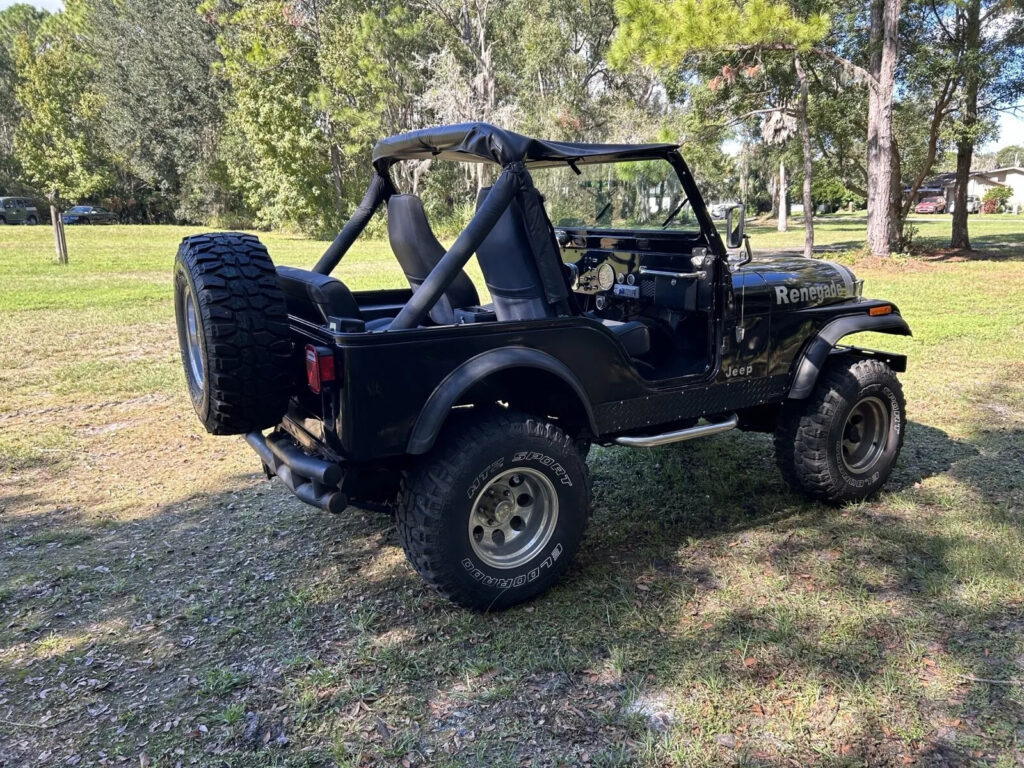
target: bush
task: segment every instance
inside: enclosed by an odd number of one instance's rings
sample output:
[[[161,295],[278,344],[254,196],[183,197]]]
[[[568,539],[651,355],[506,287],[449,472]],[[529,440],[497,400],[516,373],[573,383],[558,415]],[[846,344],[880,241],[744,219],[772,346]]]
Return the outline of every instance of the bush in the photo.
[[[1009,186],[1000,186],[996,187],[990,187],[984,194],[982,198],[983,203],[982,208],[982,212],[987,214],[994,213],[1005,207],[1008,200],[1012,197],[1013,191]]]

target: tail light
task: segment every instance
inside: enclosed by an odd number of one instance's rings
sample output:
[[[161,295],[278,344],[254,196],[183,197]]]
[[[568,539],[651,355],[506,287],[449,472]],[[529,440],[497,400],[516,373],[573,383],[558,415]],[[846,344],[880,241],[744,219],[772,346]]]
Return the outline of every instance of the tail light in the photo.
[[[330,350],[310,344],[305,346],[305,365],[308,388],[315,394],[319,394],[322,389],[322,384],[335,381],[335,366],[333,354]]]

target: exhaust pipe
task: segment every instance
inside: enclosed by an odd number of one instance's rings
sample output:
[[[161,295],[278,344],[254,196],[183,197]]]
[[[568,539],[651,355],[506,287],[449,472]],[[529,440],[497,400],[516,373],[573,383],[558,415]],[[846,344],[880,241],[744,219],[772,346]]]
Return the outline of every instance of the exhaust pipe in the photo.
[[[672,443],[684,441],[726,432],[738,426],[738,416],[733,415],[727,421],[695,426],[685,429],[649,436],[627,436],[615,438],[617,444],[630,447],[654,447]]]
[[[335,514],[342,512],[348,505],[347,495],[338,488],[344,477],[343,469],[338,465],[306,455],[286,438],[269,439],[260,432],[255,431],[245,434],[246,442],[252,447],[269,471],[276,475],[303,502]]]

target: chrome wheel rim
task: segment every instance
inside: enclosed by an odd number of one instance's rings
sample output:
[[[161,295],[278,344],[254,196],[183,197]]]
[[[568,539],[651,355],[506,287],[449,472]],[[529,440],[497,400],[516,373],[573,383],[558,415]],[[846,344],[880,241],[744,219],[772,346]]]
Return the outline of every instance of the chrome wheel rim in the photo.
[[[187,368],[195,388],[202,392],[204,387],[203,380],[203,364],[201,351],[199,318],[194,296],[191,290],[186,289],[185,296],[185,309],[186,341],[188,364]]]
[[[881,399],[873,396],[861,399],[854,407],[847,418],[843,431],[841,451],[843,463],[848,471],[859,474],[869,471],[878,461],[884,452],[889,430],[889,411]]]
[[[474,501],[469,518],[468,531],[473,552],[482,562],[496,569],[513,569],[527,563],[540,554],[549,542],[557,523],[558,515],[558,496],[549,477],[536,470],[527,468],[515,468],[497,475],[481,490]]]

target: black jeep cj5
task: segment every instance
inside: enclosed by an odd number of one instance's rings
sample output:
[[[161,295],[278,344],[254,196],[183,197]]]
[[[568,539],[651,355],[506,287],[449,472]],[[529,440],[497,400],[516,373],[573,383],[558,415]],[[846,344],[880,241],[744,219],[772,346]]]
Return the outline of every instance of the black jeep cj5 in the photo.
[[[198,235],[182,241],[175,265],[175,301],[182,358],[193,403],[206,429],[217,434],[244,434],[270,476],[276,476],[304,502],[337,513],[349,505],[393,507],[404,552],[421,576],[454,602],[480,609],[501,608],[532,598],[556,582],[579,546],[589,512],[587,452],[593,442],[645,448],[736,429],[774,431],[781,472],[792,487],[833,504],[864,498],[884,484],[900,450],[905,425],[904,398],[894,371],[905,371],[905,357],[836,344],[843,336],[862,331],[910,334],[893,303],[860,298],[861,282],[840,264],[794,257],[750,258],[742,205],[729,210],[727,243],[723,243],[676,145],[577,144],[533,139],[476,122],[423,130],[381,140],[373,150],[373,180],[359,207],[311,271],[274,265],[256,236],[234,233]],[[475,215],[449,249],[435,239],[418,196],[397,191],[389,170],[398,162],[426,160],[491,164],[500,170],[492,186],[479,190]],[[354,292],[331,274],[374,213],[385,206],[390,243],[410,288]],[[475,253],[490,298],[485,304],[462,268]]]

